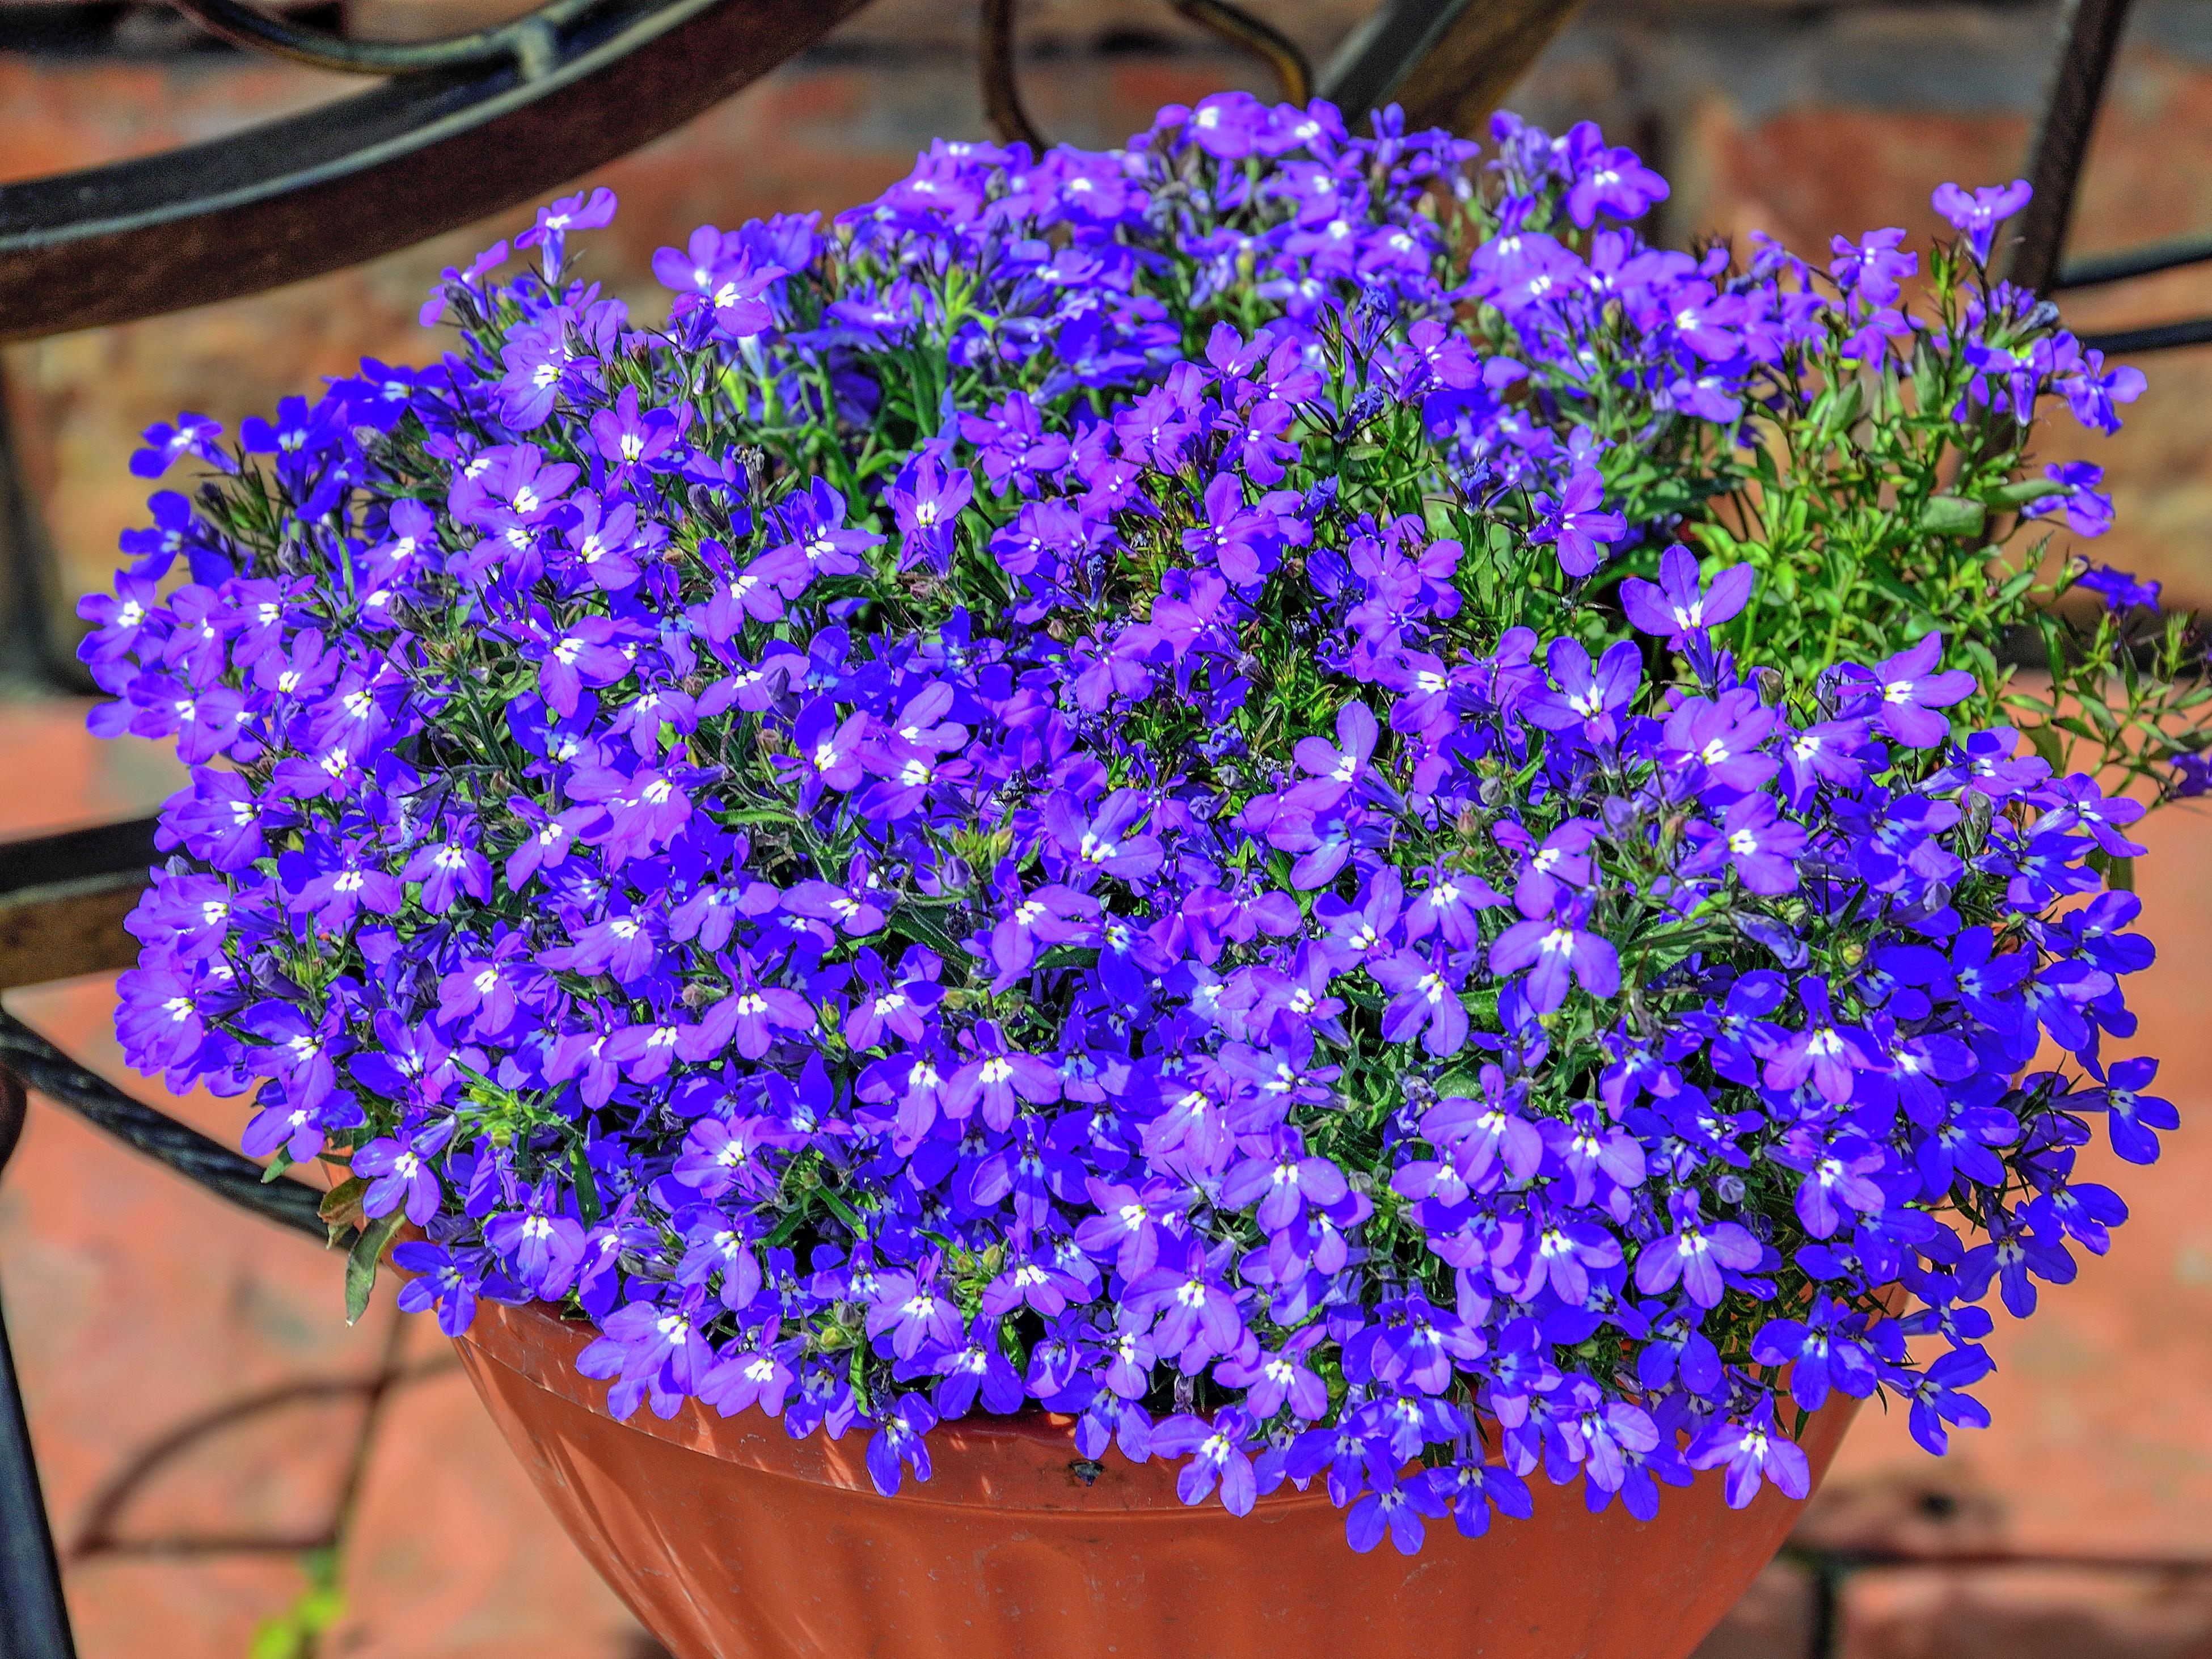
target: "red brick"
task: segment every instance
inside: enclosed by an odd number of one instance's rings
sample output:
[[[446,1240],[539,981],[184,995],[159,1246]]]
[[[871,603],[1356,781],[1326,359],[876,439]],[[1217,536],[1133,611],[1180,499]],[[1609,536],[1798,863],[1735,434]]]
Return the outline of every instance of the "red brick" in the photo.
[[[1839,1659],[2203,1659],[2212,1653],[2212,1577],[2198,1573],[2022,1567],[1913,1568],[1867,1571],[1847,1582],[1841,1601]]]
[[[356,1659],[646,1659],[641,1633],[611,1591],[575,1555],[450,1358],[450,1346],[427,1322],[415,1322],[409,1352],[442,1367],[435,1376],[395,1398],[382,1425],[357,1515],[355,1542],[347,1563],[350,1610],[332,1641],[333,1650]]]
[[[1763,1572],[1734,1609],[1698,1649],[1692,1659],[1822,1659],[1814,1653],[1815,1622],[1815,1585],[1810,1575],[1801,1566],[1779,1561]]]

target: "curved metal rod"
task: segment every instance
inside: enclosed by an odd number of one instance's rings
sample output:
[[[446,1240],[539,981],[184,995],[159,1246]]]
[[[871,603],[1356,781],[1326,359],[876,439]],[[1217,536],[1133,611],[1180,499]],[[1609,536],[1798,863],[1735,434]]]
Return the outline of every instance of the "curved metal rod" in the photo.
[[[27,1118],[27,1096],[21,1081],[4,1069],[0,1069],[0,1173],[3,1173],[20,1141]]]
[[[410,43],[357,40],[307,27],[230,0],[168,0],[171,6],[212,33],[246,49],[331,70],[373,76],[401,75],[512,60],[526,77],[541,74],[552,64],[555,45],[553,32],[591,11],[601,0],[553,0],[529,14],[492,28],[440,40]]]
[[[1311,101],[1314,76],[1309,59],[1296,44],[1269,24],[1222,0],[1170,0],[1177,13],[1221,38],[1267,60],[1275,70],[1285,100],[1302,106]]]
[[[1347,124],[1387,102],[1419,58],[1437,47],[1446,37],[1468,4],[1468,0],[1383,0],[1352,32],[1322,73],[1320,94],[1341,109]]]
[[[1469,137],[1479,133],[1498,103],[1577,10],[1582,0],[1385,0],[1354,30],[1321,73],[1318,94],[1338,106],[1348,125],[1391,102],[1402,106],[1408,131],[1438,125]]]
[[[20,1084],[64,1105],[103,1132],[240,1208],[325,1243],[330,1231],[318,1212],[322,1195],[303,1183],[284,1179],[265,1180],[263,1168],[206,1136],[148,1107],[81,1066],[3,1009],[0,1009],[0,1067]]]
[[[1024,143],[1040,155],[1048,146],[1023,106],[1014,61],[1016,49],[1013,11],[1016,0],[983,0],[981,20],[982,35],[979,63],[981,90],[987,121],[1000,143]]]
[[[41,1485],[3,1316],[0,1316],[0,1651],[9,1659],[76,1659],[76,1652]],[[0,1111],[5,1110],[9,1079],[0,1074]]]
[[[0,187],[0,341],[31,338],[246,295],[370,259],[538,197],[665,133],[805,49],[866,0],[605,0],[553,34],[550,66],[532,78],[509,62],[405,76],[344,100],[217,140],[111,166]]]
[[[988,121],[1000,143],[1025,143],[1040,154],[1048,146],[1022,103],[1017,71],[1014,9],[1017,0],[982,0],[982,36],[979,63],[981,93]],[[1297,46],[1275,28],[1223,0],[1169,0],[1176,12],[1217,36],[1267,59],[1273,65],[1286,100],[1303,106],[1312,97],[1313,76],[1310,64]]]

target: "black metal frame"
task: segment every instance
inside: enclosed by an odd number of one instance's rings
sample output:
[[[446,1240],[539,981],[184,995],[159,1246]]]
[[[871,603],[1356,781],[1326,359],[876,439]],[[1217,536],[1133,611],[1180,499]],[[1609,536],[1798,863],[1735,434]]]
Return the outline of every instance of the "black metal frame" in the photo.
[[[328,1236],[313,1190],[294,1181],[264,1182],[262,1170],[240,1155],[133,1099],[81,1066],[12,1017],[0,1010],[0,1176],[20,1141],[27,1109],[26,1085],[69,1106],[97,1127],[240,1207],[322,1241]],[[76,1652],[56,1553],[0,1298],[0,1659],[75,1659]]]
[[[1387,104],[1416,64],[1435,48],[1474,0],[1401,0],[1380,7],[1352,33],[1322,75],[1320,94],[1345,111],[1347,120]]]
[[[544,75],[555,63],[561,30],[591,13],[603,0],[551,0],[524,16],[486,30],[422,42],[363,41],[302,27],[285,18],[228,0],[170,0],[171,6],[211,33],[241,47],[325,70],[373,76],[405,75],[510,61],[526,80]]]
[[[2040,295],[2073,292],[2212,261],[2212,233],[2068,260],[2064,250],[2094,125],[2125,30],[2131,0],[2068,0],[2061,14],[2061,43],[2029,155],[2028,177],[2036,194],[2020,220],[2007,267],[2008,279]],[[2212,342],[2212,317],[2086,334],[2083,343],[2112,355],[2134,355]]]
[[[356,262],[525,199],[666,131],[810,44],[866,0],[555,0],[527,19],[476,35],[410,47],[371,47],[307,31],[225,0],[171,0],[213,31],[253,47],[325,65],[399,77],[341,105],[164,156],[0,189],[0,339],[40,335],[246,293]],[[119,926],[153,854],[151,821],[138,820],[0,846],[0,988],[130,966],[137,947]],[[2129,0],[2069,0],[2059,55],[2029,165],[2038,193],[2009,253],[2012,278],[2041,293],[2082,289],[2212,259],[2212,235],[2063,263],[2061,257],[2087,142],[2124,25]],[[0,1010],[0,1175],[21,1137],[28,1087],[219,1197],[289,1230],[328,1243],[314,1190],[280,1178],[93,1074],[20,1021]],[[0,1659],[74,1659],[74,1645],[3,1318],[0,1318]],[[1389,0],[1321,77],[1322,92],[1362,109],[1382,100],[1468,15],[1471,0]],[[1014,85],[1012,0],[984,0],[986,106],[1002,133],[1034,138]],[[1287,92],[1302,94],[1313,77],[1293,46],[1223,0],[1170,0],[1182,13],[1274,61]],[[2108,351],[2139,351],[2212,339],[2212,319],[2088,337]],[[0,536],[27,586],[28,533],[0,442]],[[1824,1586],[1864,1560],[1817,1554],[1811,1560]]]
[[[0,1659],[75,1659],[52,1536],[47,1525],[40,1484],[5,1323],[4,1304],[0,1304]],[[27,1103],[21,1084],[0,1069],[0,1173],[3,1173],[23,1128]]]
[[[143,884],[152,848],[152,821],[134,820],[0,845],[0,987],[129,966],[134,942],[120,930],[120,917]],[[245,1211],[325,1243],[331,1238],[314,1190],[295,1181],[266,1179],[264,1170],[236,1152],[138,1101],[82,1066],[4,1009],[0,1009],[0,1177],[3,1177],[25,1126],[28,1090],[62,1104],[123,1144]],[[0,1297],[0,1659],[74,1659],[75,1650],[53,1544]],[[43,954],[52,971],[39,973],[25,965]]]
[[[531,18],[459,43],[373,50],[409,56],[458,51],[463,61],[353,67],[396,78],[341,101],[198,145],[76,173],[0,186],[0,343],[132,319],[256,292],[362,262],[550,192],[556,186],[668,132],[811,46],[866,0],[557,0]],[[186,9],[263,48],[287,40],[289,57],[321,50],[306,33],[270,21],[262,34],[237,22],[245,11],[224,0],[187,0]]]

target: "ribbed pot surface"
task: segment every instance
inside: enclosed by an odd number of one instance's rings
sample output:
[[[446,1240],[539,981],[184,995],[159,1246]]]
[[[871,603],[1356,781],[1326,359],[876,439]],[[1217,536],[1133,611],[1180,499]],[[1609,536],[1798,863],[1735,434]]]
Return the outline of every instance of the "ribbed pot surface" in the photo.
[[[471,1380],[564,1528],[647,1629],[682,1659],[1685,1659],[1779,1548],[1799,1509],[1769,1486],[1742,1511],[1726,1509],[1717,1472],[1662,1494],[1659,1519],[1640,1524],[1618,1505],[1592,1516],[1579,1493],[1532,1479],[1536,1513],[1471,1540],[1434,1522],[1419,1556],[1349,1551],[1341,1516],[1321,1490],[1279,1490],[1243,1518],[1177,1500],[1170,1464],[1133,1465],[1110,1451],[1094,1481],[1083,1481],[1068,1422],[1038,1415],[950,1422],[931,1436],[933,1478],[889,1500],[876,1494],[863,1464],[864,1437],[792,1438],[757,1411],[726,1419],[690,1400],[666,1423],[642,1410],[628,1424],[605,1413],[605,1388],[573,1370],[588,1333],[544,1311],[483,1305],[458,1348]],[[1848,1427],[1857,1402],[1838,1398],[1808,1424],[1804,1443],[1817,1481]]]

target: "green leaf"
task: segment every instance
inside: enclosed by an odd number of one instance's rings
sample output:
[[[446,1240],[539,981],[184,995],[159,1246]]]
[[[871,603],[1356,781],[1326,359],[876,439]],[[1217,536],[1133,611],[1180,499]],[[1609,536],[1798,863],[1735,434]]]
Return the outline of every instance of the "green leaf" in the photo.
[[[2086,861],[2090,867],[2101,872],[2108,888],[2114,890],[2132,893],[2136,891],[2135,861],[2132,857],[2110,854],[2099,850],[2091,853]]]
[[[915,943],[924,945],[948,960],[957,961],[964,953],[963,946],[950,929],[934,915],[914,906],[896,906],[888,919],[890,928]]]
[[[829,1208],[850,1229],[857,1234],[864,1233],[866,1229],[860,1217],[849,1206],[825,1183],[817,1188],[817,1192]]]
[[[387,1244],[404,1220],[404,1209],[396,1208],[386,1216],[373,1220],[358,1234],[349,1255],[345,1275],[345,1304],[348,1326],[356,1323],[366,1313],[374,1285],[379,1262]]]
[[[318,1205],[319,1217],[326,1223],[359,1224],[359,1211],[362,1197],[368,1183],[363,1177],[349,1175],[330,1189]]]
[[[1359,986],[1341,984],[1333,988],[1355,1006],[1376,1013],[1382,1012],[1387,1006],[1384,998],[1376,992]]]
[[[1917,521],[1917,528],[1929,534],[1946,536],[1969,536],[1979,534],[1985,522],[1988,510],[1982,502],[1953,495],[1932,496],[1923,506]]]
[[[320,1646],[319,1638],[327,1634],[343,1617],[347,1605],[333,1551],[322,1550],[311,1553],[302,1561],[309,1582],[289,1608],[257,1626],[249,1641],[248,1659],[313,1659]]]
[[[1037,957],[1033,965],[1038,971],[1049,971],[1069,967],[1089,967],[1096,964],[1098,956],[1097,948],[1072,945],[1059,945],[1052,947]]]
[[[1982,498],[1993,506],[2007,508],[2018,507],[2065,492],[2066,486],[2049,478],[2032,478],[2002,484],[1982,491]]]
[[[1496,1025],[1498,1020],[1499,989],[1494,986],[1462,993],[1461,1000],[1473,1023],[1480,1029],[1489,1029]]]
[[[1451,1066],[1434,1081],[1439,1097],[1463,1096],[1478,1097],[1480,1093],[1480,1067],[1475,1065]]]
[[[350,1176],[333,1187],[319,1203],[318,1214],[328,1229],[327,1246],[334,1248],[348,1231],[361,1228],[366,1222],[361,1206],[368,1184],[364,1178]]]
[[[580,1139],[571,1143],[570,1161],[583,1220],[587,1227],[596,1225],[600,1218],[602,1209],[595,1180],[590,1165],[584,1142]]]
[[[2031,728],[2026,735],[2035,753],[2048,764],[2054,774],[2063,774],[2064,770],[2064,745],[2057,732],[2047,724]]]

